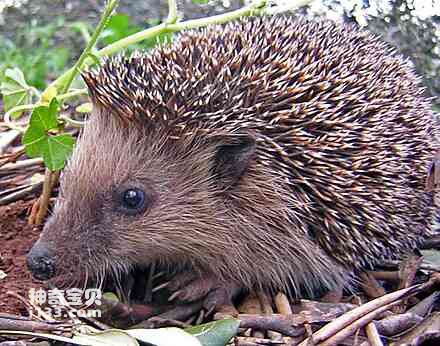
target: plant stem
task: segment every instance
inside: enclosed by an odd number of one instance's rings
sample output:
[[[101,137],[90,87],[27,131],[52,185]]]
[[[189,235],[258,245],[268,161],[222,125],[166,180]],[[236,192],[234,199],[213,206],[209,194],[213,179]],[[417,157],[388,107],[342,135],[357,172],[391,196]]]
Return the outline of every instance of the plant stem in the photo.
[[[223,14],[213,16],[205,18],[196,19],[169,25],[167,25],[167,30],[171,32],[175,32],[183,30],[192,29],[209,25],[216,24],[222,24],[242,17],[254,15],[261,15],[263,12],[266,5],[267,0],[260,0],[240,9]]]
[[[78,128],[82,128],[86,122],[87,121],[80,121],[72,119],[69,117],[65,115],[60,114],[59,116],[59,120],[62,120],[74,127]]]
[[[47,213],[49,203],[51,194],[53,187],[58,179],[60,171],[50,171],[47,167],[45,173],[45,178],[43,184],[43,190],[38,202],[39,203],[38,208],[37,214],[35,220],[35,224],[37,225],[41,224],[45,217]]]
[[[57,97],[58,101],[64,100],[73,97],[83,95],[87,95],[87,89],[83,88],[85,89],[79,89],[71,91],[67,93],[58,95]]]
[[[77,71],[80,71],[81,68],[86,59],[95,45],[97,41],[99,36],[106,25],[108,21],[108,19],[112,13],[118,2],[118,0],[110,0],[107,4],[102,15],[97,27],[88,43],[75,64],[68,72],[67,77],[62,85],[61,93],[65,94],[68,90],[72,82],[76,75]]]
[[[168,16],[166,22],[168,24],[173,24],[177,22],[178,18],[177,9],[177,5],[176,0],[168,0]]]

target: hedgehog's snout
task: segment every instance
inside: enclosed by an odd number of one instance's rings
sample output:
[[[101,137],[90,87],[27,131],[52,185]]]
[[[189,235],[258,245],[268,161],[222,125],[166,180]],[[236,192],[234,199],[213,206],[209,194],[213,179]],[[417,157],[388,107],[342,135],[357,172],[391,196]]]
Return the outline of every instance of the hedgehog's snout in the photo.
[[[49,250],[48,246],[40,240],[38,240],[31,249],[26,258],[27,265],[32,274],[36,279],[41,280],[47,280],[55,276],[55,263],[54,259]]]

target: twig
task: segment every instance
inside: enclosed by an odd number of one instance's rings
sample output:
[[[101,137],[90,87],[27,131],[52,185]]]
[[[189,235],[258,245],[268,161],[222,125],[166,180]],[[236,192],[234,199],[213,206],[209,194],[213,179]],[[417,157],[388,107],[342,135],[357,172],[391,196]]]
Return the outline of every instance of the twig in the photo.
[[[248,328],[260,330],[270,330],[275,331],[287,336],[301,336],[304,332],[304,317],[297,315],[290,315],[286,316],[277,314],[267,315],[262,315],[254,314],[256,315],[246,314],[239,314],[238,318],[240,321],[240,328]]]
[[[12,130],[4,132],[0,135],[0,155],[4,153],[5,152],[7,147],[20,135],[20,132],[15,130]]]
[[[377,329],[374,323],[372,322],[371,322],[367,324],[365,329],[366,331],[367,336],[371,346],[383,346],[383,344]]]
[[[271,301],[267,294],[261,291],[260,290],[257,294],[259,299],[263,314],[268,315],[270,315],[274,313],[272,306]],[[282,338],[282,334],[280,333],[269,330],[267,333],[268,337],[272,340],[281,340]]]
[[[43,185],[43,190],[41,195],[38,201],[39,205],[38,206],[38,211],[35,220],[35,225],[40,225],[43,221],[47,213],[49,203],[52,191],[54,185],[55,177],[59,175],[59,171],[55,171],[53,172],[48,169],[46,169],[45,175],[45,179]]]
[[[320,343],[319,346],[335,346],[339,344],[343,340],[350,336],[358,330],[366,325],[372,321],[384,312],[388,310],[394,306],[401,303],[400,299],[389,304],[381,306],[375,310],[368,313],[364,315],[350,324],[346,326],[338,332],[333,335],[329,338]],[[304,344],[302,343],[299,345],[301,346]],[[312,340],[316,341],[314,338]]]
[[[274,345],[272,346],[279,345],[286,345],[285,341],[281,340],[276,340],[278,341],[268,339],[252,337],[236,337],[234,341],[234,346],[258,346],[262,345],[269,346]]]
[[[21,301],[29,312],[30,312],[31,309],[37,310],[38,312],[37,316],[38,318],[43,317],[46,321],[47,322],[54,322],[54,319],[44,311],[42,310],[40,306],[32,304],[33,303],[27,300],[23,297],[16,293],[11,291],[7,291],[6,294],[14,297]]]
[[[13,163],[8,163],[0,167],[0,172],[7,172],[11,171],[18,170],[32,166],[37,165],[39,165],[43,163],[43,159],[39,158],[34,158],[36,159],[31,159],[23,160]]]
[[[399,272],[397,271],[371,271],[366,273],[368,274],[368,275],[377,280],[391,281],[391,282],[400,280],[399,279]]]
[[[10,318],[0,317],[0,330],[18,331],[37,332],[35,331],[46,332],[63,332],[68,331],[72,328],[72,324],[63,322],[46,322],[27,320]]]
[[[423,318],[415,314],[407,312],[407,313],[388,316],[378,321],[375,321],[376,328],[381,335],[392,336],[400,333],[411,328],[416,325],[423,321]]]
[[[420,285],[415,285],[411,287],[390,293],[384,296],[377,298],[342,315],[313,334],[312,338],[308,338],[301,343],[300,346],[306,346],[311,341],[318,343],[331,338],[346,327],[365,316],[371,313],[372,315],[376,311],[395,302],[412,295],[420,291]],[[366,322],[363,320],[365,325],[369,321],[367,317]],[[386,309],[382,311],[388,310]]]
[[[289,302],[285,294],[281,292],[279,292],[275,297],[274,302],[275,300],[275,305],[279,314],[288,315],[292,314],[292,310]]]
[[[9,192],[6,196],[2,197],[0,197],[0,205],[5,205],[23,198],[24,197],[40,189],[43,183],[42,182],[38,182],[38,183],[22,186],[2,192],[2,194]]]

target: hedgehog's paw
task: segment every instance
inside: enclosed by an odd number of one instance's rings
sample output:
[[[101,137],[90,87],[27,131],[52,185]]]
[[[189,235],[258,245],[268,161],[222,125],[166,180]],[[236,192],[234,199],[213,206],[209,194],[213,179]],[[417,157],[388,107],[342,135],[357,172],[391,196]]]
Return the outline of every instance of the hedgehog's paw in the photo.
[[[218,285],[217,280],[214,276],[210,275],[206,275],[200,276],[192,272],[182,272],[173,277],[170,281],[167,288],[171,292],[173,292],[169,298],[169,301],[190,302],[202,299],[208,295],[208,293],[215,289]]]
[[[187,272],[176,275],[169,283],[168,288],[172,293],[173,292],[168,301],[177,301],[179,304],[193,302],[199,300],[203,300],[203,308],[209,313],[216,311],[225,311],[232,312],[229,314],[236,314],[236,310],[233,308],[232,300],[241,290],[239,286],[233,283],[228,283],[220,282],[214,275],[206,275],[198,276],[196,273]]]

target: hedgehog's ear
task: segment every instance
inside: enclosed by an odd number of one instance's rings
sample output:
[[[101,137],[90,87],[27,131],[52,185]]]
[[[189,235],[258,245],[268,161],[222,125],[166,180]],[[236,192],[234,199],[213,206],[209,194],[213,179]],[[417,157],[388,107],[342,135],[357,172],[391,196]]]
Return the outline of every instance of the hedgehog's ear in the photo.
[[[234,185],[247,169],[256,149],[256,143],[254,138],[249,135],[235,135],[233,136],[228,136],[222,137],[216,151],[213,170],[219,186],[223,191]]]

